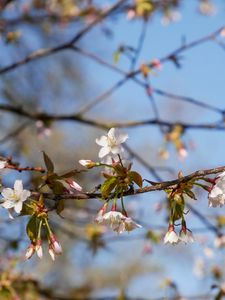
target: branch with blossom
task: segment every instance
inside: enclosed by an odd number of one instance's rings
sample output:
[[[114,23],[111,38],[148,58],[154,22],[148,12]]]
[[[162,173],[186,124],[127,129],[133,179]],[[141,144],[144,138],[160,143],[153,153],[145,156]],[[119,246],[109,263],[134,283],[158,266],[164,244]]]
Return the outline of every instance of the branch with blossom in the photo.
[[[96,139],[96,143],[101,147],[98,155],[101,160],[97,162],[87,159],[82,159],[79,161],[87,170],[95,168],[103,168],[102,173],[104,180],[98,187],[100,192],[88,193],[90,192],[83,192],[83,189],[74,179],[79,171],[73,170],[63,174],[57,174],[54,169],[54,164],[47,154],[43,151],[43,156],[46,168],[25,168],[15,167],[11,158],[0,160],[0,167],[1,171],[6,168],[20,171],[24,170],[29,171],[38,171],[44,173],[39,179],[39,184],[33,192],[23,188],[23,184],[21,180],[16,180],[13,189],[4,186],[1,193],[2,197],[2,202],[1,206],[9,211],[10,218],[14,218],[15,213],[19,216],[27,215],[30,216],[27,226],[27,234],[30,239],[31,243],[27,250],[26,255],[27,259],[31,258],[36,251],[38,257],[42,258],[43,254],[42,245],[42,239],[43,231],[45,231],[48,238],[49,249],[49,253],[54,261],[56,255],[61,254],[62,250],[61,246],[53,233],[49,223],[49,214],[54,209],[59,216],[64,208],[64,201],[67,199],[91,199],[100,198],[103,204],[96,216],[95,222],[98,224],[108,226],[114,231],[120,234],[126,231],[128,232],[143,227],[128,216],[123,197],[155,191],[164,190],[167,194],[169,214],[169,229],[165,236],[164,241],[166,243],[176,244],[180,242],[189,243],[195,242],[191,231],[186,224],[186,217],[185,206],[187,197],[192,199],[197,200],[192,188],[196,186],[208,192],[208,203],[209,207],[222,207],[225,203],[225,167],[220,167],[212,169],[197,171],[184,177],[181,171],[178,175],[178,179],[162,182],[156,182],[146,179],[143,180],[141,175],[132,169],[132,162],[126,159],[123,145],[128,138],[127,134],[119,131],[117,128],[111,128],[107,134]],[[176,232],[175,227],[180,220],[181,228],[179,236]],[[46,200],[49,199],[54,200],[55,204],[50,207]],[[214,178],[209,178],[208,175],[219,174]],[[149,183],[151,185],[143,187],[143,182]],[[46,194],[46,188],[51,192]],[[118,201],[121,203],[119,208]],[[135,185],[139,187],[135,189]]]

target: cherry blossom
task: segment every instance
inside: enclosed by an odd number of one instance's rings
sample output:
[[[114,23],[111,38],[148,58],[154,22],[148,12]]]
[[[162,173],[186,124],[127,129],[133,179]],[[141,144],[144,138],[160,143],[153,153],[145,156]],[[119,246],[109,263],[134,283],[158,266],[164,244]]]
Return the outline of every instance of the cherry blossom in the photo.
[[[107,155],[111,153],[114,154],[121,154],[124,150],[121,145],[123,143],[128,139],[128,135],[124,133],[121,133],[118,129],[114,128],[111,128],[108,133],[107,136],[104,136],[104,135],[99,138],[96,139],[96,143],[102,147],[99,152],[99,157],[102,158]]]
[[[115,227],[113,230],[120,234],[124,232],[124,231],[128,231],[128,232],[133,230],[137,228],[141,228],[143,227],[139,224],[138,224],[131,219],[132,218],[126,217],[123,219],[122,219],[118,227]]]
[[[192,232],[188,229],[184,228],[180,231],[179,240],[181,241],[185,243],[185,244],[189,243],[193,243],[194,242],[194,238]]]
[[[215,179],[215,183],[210,192],[208,196],[208,203],[209,207],[215,207],[219,206],[222,207],[225,203],[225,172],[223,172]]]
[[[172,244],[176,244],[180,241],[179,237],[176,232],[175,233],[174,226],[172,225],[170,226],[169,227],[168,232],[166,234],[164,238],[164,242],[165,244],[169,243]]]
[[[23,202],[27,200],[27,199],[31,194],[31,192],[25,189],[23,189],[23,185],[22,180],[16,180],[14,184],[14,189],[8,188],[4,188],[1,193],[2,197],[3,195],[3,200],[4,202],[0,205],[5,208],[11,210],[13,207],[16,213],[20,213],[22,209],[23,203]]]
[[[127,217],[123,214],[120,212],[113,210],[106,213],[104,213],[104,206],[99,212],[95,220],[98,224],[107,225],[109,225],[112,229],[114,231],[120,234],[121,233],[122,233],[125,231],[131,231],[137,228],[141,228],[142,226],[133,221],[131,218]]]

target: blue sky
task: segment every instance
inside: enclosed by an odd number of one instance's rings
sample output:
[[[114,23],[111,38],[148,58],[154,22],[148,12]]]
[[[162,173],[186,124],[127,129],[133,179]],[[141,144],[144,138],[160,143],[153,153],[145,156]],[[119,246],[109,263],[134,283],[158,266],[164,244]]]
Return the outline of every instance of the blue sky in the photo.
[[[163,278],[169,277],[174,280],[185,294],[194,294],[202,291],[203,286],[208,290],[209,286],[206,281],[198,280],[193,275],[194,256],[203,256],[203,247],[198,240],[193,246],[168,247],[163,245],[155,249],[152,256],[143,256],[142,249],[143,245],[141,241],[115,243],[112,252],[101,252],[93,259],[90,253],[85,254],[91,267],[121,265],[124,261],[131,262],[135,260],[147,265],[159,263],[163,274],[153,276],[148,273],[131,282],[129,292],[134,296],[145,296],[157,292]],[[170,62],[164,64],[162,70],[150,78],[154,87],[182,95],[189,96],[225,109],[225,51],[213,42],[208,42],[183,53],[182,68],[178,69]],[[185,174],[201,168],[209,168],[224,165],[225,133],[221,131],[188,130],[184,137],[185,142],[188,146],[191,140],[196,144],[195,150],[190,150],[187,159],[183,162],[178,160],[173,148],[170,149],[171,159],[167,162],[158,159],[158,149],[163,143],[163,137],[156,127],[140,127],[127,130],[129,134],[128,144],[153,165],[165,165],[173,167],[177,173],[181,169]],[[138,64],[163,57],[180,46],[183,36],[189,42],[211,33],[224,25],[225,5],[223,1],[214,1],[218,6],[218,14],[209,17],[201,16],[196,10],[196,0],[184,1],[181,11],[182,17],[180,21],[172,23],[168,26],[162,26],[161,21],[162,16],[158,15],[149,23],[145,40]],[[87,116],[106,121],[119,121],[147,119],[154,116],[150,103],[143,90],[132,82],[130,81],[108,99],[89,112]],[[106,24],[114,33],[112,38],[103,37],[102,32],[98,27],[86,36],[80,45],[97,54],[113,64],[113,54],[119,45],[123,44],[135,46],[142,26],[140,21],[128,22],[124,16]],[[57,107],[59,113],[63,109],[68,113],[80,107],[83,101],[93,99],[115,83],[121,76],[78,55],[61,53],[62,57],[73,55],[73,64],[79,62],[82,66],[82,71],[88,80],[89,90],[85,93],[80,92],[80,101],[74,101],[70,106],[62,105]],[[186,104],[176,102],[156,96],[156,101],[162,119],[191,122],[210,122],[219,120],[218,114]],[[165,232],[167,228],[164,214],[156,215],[153,209],[154,203],[165,199],[162,192],[149,194],[135,198],[136,204],[141,207],[140,217],[147,223],[165,225]],[[78,135],[80,144],[85,144],[86,149],[94,149],[97,158],[98,147],[94,144],[94,140],[88,140],[86,134],[91,128],[78,125],[71,125],[65,124],[64,126],[68,139],[76,140]],[[222,210],[208,210],[207,205],[207,194],[203,193],[194,205],[207,215],[222,213]],[[44,58],[42,62],[34,62],[33,67],[42,85],[42,72],[46,67]],[[74,91],[73,82],[65,82],[62,97],[72,97]],[[188,217],[190,228],[203,226],[191,213]],[[80,251],[73,263],[79,265],[81,272],[86,270],[78,264],[82,259],[84,246],[80,246]],[[30,48],[34,50],[40,47],[40,41],[37,34],[37,38],[33,35]],[[135,161],[134,166],[146,178],[151,178],[148,172]],[[64,41],[71,37],[73,29],[69,29],[62,36],[59,32],[58,38]],[[129,67],[127,59],[121,56],[118,66],[125,69]],[[55,103],[58,99],[53,98],[44,109],[50,111],[56,107]],[[40,95],[43,102],[52,94],[47,92]],[[51,68],[58,56],[49,59]],[[91,129],[97,137],[103,131]],[[167,173],[162,173],[163,179],[168,179],[171,175]],[[212,244],[212,236],[207,234],[209,246]],[[50,38],[46,43],[53,44]],[[19,70],[23,73],[26,66]]]

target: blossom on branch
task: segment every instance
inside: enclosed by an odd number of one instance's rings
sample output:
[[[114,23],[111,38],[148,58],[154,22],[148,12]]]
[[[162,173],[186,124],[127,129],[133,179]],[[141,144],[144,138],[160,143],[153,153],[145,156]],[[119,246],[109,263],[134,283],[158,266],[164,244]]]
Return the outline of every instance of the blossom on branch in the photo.
[[[185,244],[189,243],[193,243],[194,242],[194,238],[192,233],[189,229],[183,228],[182,228],[181,232],[180,230],[179,240],[185,243]]]
[[[96,143],[102,147],[99,152],[99,157],[102,158],[107,155],[111,153],[114,154],[121,154],[124,150],[121,145],[123,143],[128,139],[128,135],[124,133],[121,133],[118,129],[114,128],[111,128],[108,133],[107,136],[104,136],[104,135],[99,138],[96,139]]]
[[[71,179],[70,179],[66,180],[66,181],[72,189],[76,190],[77,191],[82,191],[82,187],[75,181]]]
[[[83,159],[79,160],[79,163],[83,166],[89,168],[89,169],[94,167],[95,165],[96,167],[96,163],[91,160],[86,160]]]
[[[3,195],[3,200],[4,202],[0,205],[5,208],[11,210],[13,207],[16,213],[20,213],[22,209],[23,203],[23,202],[27,200],[28,196],[29,198],[31,194],[31,192],[25,189],[23,189],[23,185],[22,180],[16,180],[14,184],[14,189],[8,188],[4,188],[1,193],[2,197]]]
[[[38,257],[41,259],[43,256],[42,242],[43,241],[39,240],[38,239],[36,243],[31,243],[27,249],[25,255],[25,257],[27,260],[31,258],[34,254],[36,252]]]
[[[222,207],[225,203],[225,172],[223,172],[215,179],[215,183],[212,188],[208,196],[208,203],[209,207],[215,207],[219,206]]]
[[[62,249],[61,245],[54,235],[53,234],[50,238],[49,244],[49,248],[48,250],[49,254],[54,262],[55,259],[55,255],[58,255],[62,254]]]
[[[124,218],[126,219],[122,219],[118,227],[115,227],[113,230],[120,234],[120,233],[124,233],[122,232],[126,231],[128,232],[133,230],[137,228],[141,228],[143,227],[139,224],[138,224],[131,219],[132,218],[126,217]]]
[[[164,242],[165,244],[169,243],[171,244],[175,244],[179,243],[180,240],[178,235],[177,234],[174,229],[174,225],[170,225],[168,231],[165,236],[164,238]]]
[[[142,226],[133,221],[131,218],[126,216],[120,212],[116,211],[117,210],[112,210],[106,213],[105,212],[106,208],[104,205],[100,210],[95,220],[96,223],[104,225],[109,225],[112,229],[114,231],[120,234],[121,233],[123,233],[125,231],[129,232],[137,228],[142,228]]]

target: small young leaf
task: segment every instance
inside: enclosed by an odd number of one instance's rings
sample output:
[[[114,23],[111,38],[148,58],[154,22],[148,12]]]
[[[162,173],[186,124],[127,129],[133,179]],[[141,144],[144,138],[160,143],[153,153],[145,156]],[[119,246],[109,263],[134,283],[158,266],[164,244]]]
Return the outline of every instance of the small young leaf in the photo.
[[[60,199],[57,204],[56,211],[58,215],[62,217],[61,214],[61,213],[64,209],[65,205],[64,204],[64,199]]]
[[[130,171],[128,174],[129,179],[133,182],[137,184],[141,189],[142,187],[143,181],[141,175],[135,171]]]
[[[102,196],[103,198],[107,198],[108,196],[113,190],[116,187],[117,183],[117,179],[116,177],[112,177],[110,178],[105,180],[105,181],[101,186],[101,190]]]
[[[54,194],[58,195],[56,194],[63,194],[65,192],[65,188],[63,184],[62,183],[58,181],[55,181],[53,182],[48,186],[53,190]]]
[[[189,189],[184,189],[185,194],[186,194],[191,198],[195,200],[197,200],[197,199],[194,193]]]
[[[49,173],[53,173],[54,171],[54,165],[53,163],[47,154],[43,151],[43,156],[46,168],[47,168],[48,172]]]
[[[36,241],[38,232],[39,222],[40,224],[40,219],[35,215],[33,215],[30,219],[26,227],[26,231],[28,236],[30,239],[30,241],[34,243]]]

